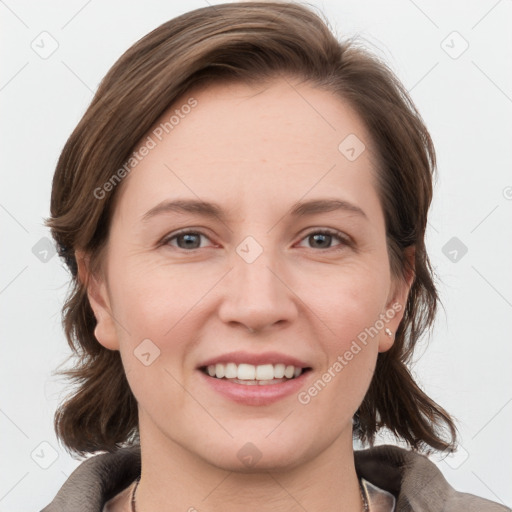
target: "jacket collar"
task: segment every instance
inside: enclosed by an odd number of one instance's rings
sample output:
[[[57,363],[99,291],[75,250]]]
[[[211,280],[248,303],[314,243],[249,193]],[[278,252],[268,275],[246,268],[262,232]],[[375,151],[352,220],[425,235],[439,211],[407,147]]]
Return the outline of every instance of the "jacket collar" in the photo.
[[[472,512],[503,512],[511,510],[505,507],[475,496],[455,491],[448,483],[436,465],[423,455],[391,445],[383,445],[364,450],[355,450],[355,465],[358,476],[391,493],[397,497],[396,512]],[[126,488],[141,474],[141,461],[140,444],[111,453],[105,453],[88,458],[77,467],[63,485],[54,499],[42,512],[68,512],[72,510],[79,510],[83,512],[102,512],[104,503]]]

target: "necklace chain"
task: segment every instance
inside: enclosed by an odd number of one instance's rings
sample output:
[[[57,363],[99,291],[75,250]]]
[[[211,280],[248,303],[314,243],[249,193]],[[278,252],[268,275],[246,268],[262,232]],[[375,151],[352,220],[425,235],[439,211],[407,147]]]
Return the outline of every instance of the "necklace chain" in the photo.
[[[131,512],[137,512],[136,507],[135,497],[137,488],[141,478],[141,476],[139,476],[136,481],[132,494],[131,501]]]
[[[131,501],[131,512],[137,512],[136,505],[135,497],[136,495],[136,491],[141,478],[141,476],[139,476],[136,481],[132,494]],[[363,503],[363,511],[366,512],[370,512],[369,508],[369,504],[366,497],[366,494],[362,486],[362,484],[360,481],[360,492]]]
[[[363,512],[370,512],[369,504],[367,499],[366,492],[363,488],[363,485],[361,480],[359,480],[360,493],[363,503]]]

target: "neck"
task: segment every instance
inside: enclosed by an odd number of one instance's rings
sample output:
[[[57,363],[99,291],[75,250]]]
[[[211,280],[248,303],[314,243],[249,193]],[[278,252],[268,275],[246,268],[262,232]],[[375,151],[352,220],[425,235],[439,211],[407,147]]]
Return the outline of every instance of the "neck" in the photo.
[[[321,510],[325,512],[360,512],[363,508],[357,476],[355,471],[351,432],[339,438],[314,458],[298,462],[294,467],[267,468],[258,472],[253,468],[251,473],[224,469],[213,465],[168,439],[156,436],[154,431],[146,436],[141,428],[141,455],[142,473],[136,494],[137,512],[158,512],[166,510],[180,510],[192,512],[230,512],[253,509],[262,512],[279,510],[285,512],[303,512],[307,510]]]

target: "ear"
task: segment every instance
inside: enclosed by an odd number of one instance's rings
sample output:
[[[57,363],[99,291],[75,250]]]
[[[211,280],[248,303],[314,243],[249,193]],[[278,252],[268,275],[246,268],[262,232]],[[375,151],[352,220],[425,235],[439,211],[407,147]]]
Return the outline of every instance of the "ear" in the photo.
[[[96,319],[96,326],[94,332],[96,338],[101,345],[110,350],[119,350],[119,344],[116,332],[114,318],[111,311],[107,287],[105,277],[96,275],[90,271],[90,257],[78,249],[75,254],[78,270],[78,276],[82,284],[86,287],[88,299]]]
[[[403,318],[409,293],[415,277],[415,246],[409,246],[404,251],[404,256],[406,260],[405,277],[392,278],[393,280],[388,299],[384,313],[386,322],[379,339],[379,352],[384,352],[390,349],[394,342],[396,332]],[[390,337],[385,331],[386,327],[392,333]]]

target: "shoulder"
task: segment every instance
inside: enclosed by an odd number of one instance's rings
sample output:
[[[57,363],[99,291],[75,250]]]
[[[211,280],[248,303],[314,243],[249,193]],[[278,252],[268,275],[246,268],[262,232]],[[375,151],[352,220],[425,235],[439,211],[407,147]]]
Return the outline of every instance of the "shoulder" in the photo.
[[[122,448],[112,453],[103,453],[95,455],[87,459],[78,466],[64,483],[51,503],[40,512],[67,512],[71,510],[79,510],[83,512],[101,512],[106,502],[118,494],[132,483],[140,474],[141,465],[140,446],[136,445],[128,448]]]
[[[512,510],[497,503],[470,494],[458,492],[449,484],[435,464],[424,455],[416,452],[389,445],[383,445],[364,450],[355,451],[355,463],[358,474],[375,485],[394,494],[397,499],[396,512],[440,512],[506,512]]]

